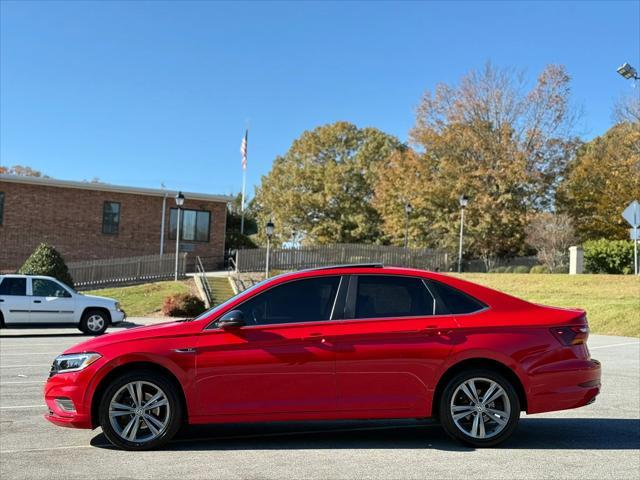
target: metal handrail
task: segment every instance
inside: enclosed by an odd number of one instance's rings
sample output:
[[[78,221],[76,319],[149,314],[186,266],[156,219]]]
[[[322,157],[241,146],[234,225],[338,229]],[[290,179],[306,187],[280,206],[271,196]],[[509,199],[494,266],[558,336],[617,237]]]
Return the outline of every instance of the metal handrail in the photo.
[[[210,285],[208,281],[204,267],[200,257],[196,255],[196,271],[197,275],[201,278],[201,284],[208,302],[209,306],[212,306],[213,302],[213,298]]]

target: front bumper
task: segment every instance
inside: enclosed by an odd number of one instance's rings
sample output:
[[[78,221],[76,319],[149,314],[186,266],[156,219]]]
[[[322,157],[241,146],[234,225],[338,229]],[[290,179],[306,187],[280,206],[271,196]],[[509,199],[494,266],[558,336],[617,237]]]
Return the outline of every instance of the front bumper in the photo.
[[[110,313],[111,319],[111,323],[114,324],[119,323],[123,321],[127,318],[126,312],[123,310],[111,310]]]
[[[49,378],[45,385],[44,390],[45,401],[50,412],[43,417],[56,425],[67,427],[74,428],[92,429],[91,412],[91,407],[89,397],[87,390],[94,373],[93,365],[82,371],[58,374]],[[62,408],[55,400],[61,398],[72,400],[75,410],[69,411]]]
[[[538,413],[576,408],[593,403],[601,388],[601,365],[599,361],[591,359],[580,360],[573,359],[561,362],[557,362],[537,371],[531,375],[531,387],[529,392],[527,413]]]

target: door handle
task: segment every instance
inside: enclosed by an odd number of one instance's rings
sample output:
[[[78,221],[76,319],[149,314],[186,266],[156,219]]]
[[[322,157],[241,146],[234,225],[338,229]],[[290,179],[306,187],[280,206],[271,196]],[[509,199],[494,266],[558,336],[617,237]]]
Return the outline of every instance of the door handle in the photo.
[[[314,333],[310,333],[308,337],[311,339],[320,339],[321,344],[322,343],[325,343],[327,339],[323,338],[323,333],[319,332],[312,332]]]
[[[422,332],[427,334],[428,335],[439,335],[437,336],[446,335],[451,335],[453,332],[453,330],[445,328],[439,328],[434,326],[430,326],[423,329]]]
[[[41,303],[41,300],[34,300],[34,303]]]

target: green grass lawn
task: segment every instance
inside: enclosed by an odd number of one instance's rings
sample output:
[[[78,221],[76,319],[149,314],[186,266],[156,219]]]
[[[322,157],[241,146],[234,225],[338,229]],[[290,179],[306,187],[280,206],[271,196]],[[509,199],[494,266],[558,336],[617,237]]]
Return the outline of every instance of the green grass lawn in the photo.
[[[194,290],[193,280],[186,280],[177,282],[171,281],[164,281],[124,287],[102,289],[83,292],[84,293],[108,297],[118,300],[129,317],[148,316],[162,316],[161,309],[165,297],[177,293],[188,293]]]
[[[563,307],[578,307],[587,311],[590,328],[593,333],[640,337],[640,279],[631,275],[577,275],[555,274],[494,274],[468,273],[460,275],[461,278],[501,291],[535,303]]]

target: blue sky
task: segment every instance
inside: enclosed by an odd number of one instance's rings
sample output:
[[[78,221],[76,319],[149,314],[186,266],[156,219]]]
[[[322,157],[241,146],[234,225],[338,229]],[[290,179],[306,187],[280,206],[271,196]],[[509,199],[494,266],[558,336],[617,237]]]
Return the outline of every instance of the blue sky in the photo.
[[[239,146],[247,120],[250,126],[248,183],[252,191],[277,154],[284,154],[293,140],[307,129],[340,120],[376,127],[405,140],[414,120],[414,110],[423,92],[441,82],[454,83],[466,72],[490,60],[497,65],[524,69],[532,80],[547,63],[563,63],[571,74],[575,102],[585,110],[579,133],[586,139],[602,133],[612,124],[611,111],[616,99],[634,87],[617,75],[615,68],[626,60],[640,69],[640,2],[564,2],[292,3],[148,2],[38,2],[3,0],[0,4],[0,164],[25,164],[58,178],[79,180],[97,177],[111,183],[159,188],[161,181],[169,188],[216,193],[240,191],[241,177]]]

